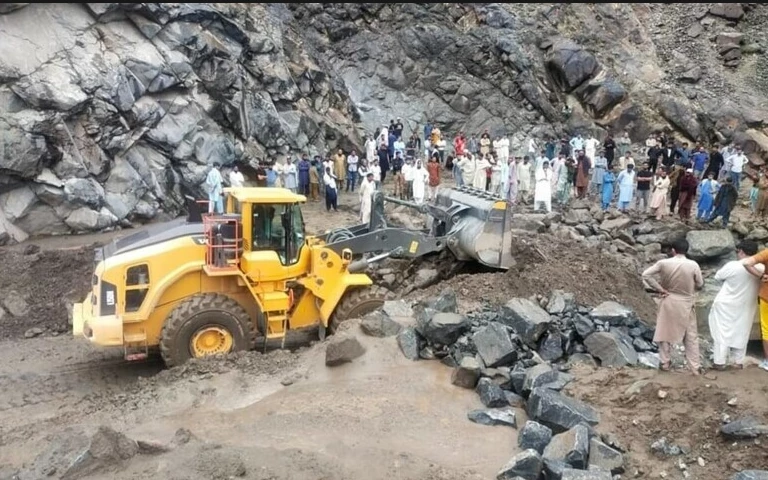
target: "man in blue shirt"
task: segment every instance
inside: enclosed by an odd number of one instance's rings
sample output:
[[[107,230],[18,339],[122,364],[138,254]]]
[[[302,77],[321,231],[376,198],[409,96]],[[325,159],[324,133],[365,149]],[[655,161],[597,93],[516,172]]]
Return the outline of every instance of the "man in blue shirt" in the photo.
[[[692,159],[694,174],[697,178],[697,179],[701,180],[709,158],[708,154],[703,147],[699,146],[696,150],[694,154],[692,155]]]

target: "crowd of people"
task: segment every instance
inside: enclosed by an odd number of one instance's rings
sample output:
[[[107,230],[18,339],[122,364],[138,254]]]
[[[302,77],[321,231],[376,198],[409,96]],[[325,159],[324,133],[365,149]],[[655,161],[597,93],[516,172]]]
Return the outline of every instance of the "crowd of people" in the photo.
[[[609,134],[601,141],[594,136],[578,134],[569,139],[544,139],[530,138],[522,145],[513,145],[507,135],[491,136],[487,130],[479,135],[458,132],[449,143],[444,133],[430,121],[425,124],[422,132],[413,131],[406,139],[402,120],[398,118],[383,126],[367,137],[361,157],[355,149],[347,152],[341,149],[325,157],[308,155],[265,163],[256,170],[256,184],[271,187],[283,187],[305,195],[313,202],[324,198],[328,211],[337,210],[339,194],[359,192],[362,218],[368,217],[363,206],[371,203],[362,196],[388,185],[393,196],[418,202],[433,200],[441,183],[441,171],[448,171],[457,186],[467,185],[492,192],[513,204],[533,205],[534,211],[551,211],[553,203],[564,207],[574,198],[590,198],[606,210],[614,206],[620,211],[654,215],[658,219],[675,213],[686,223],[692,217],[708,224],[719,218],[725,228],[739,197],[739,188],[747,159],[739,145],[713,146],[708,152],[701,144],[690,148],[687,142],[680,142],[663,132],[655,132],[646,139],[642,148],[625,132],[616,138]],[[768,180],[761,174],[749,191],[753,214],[763,216],[768,212]],[[217,166],[205,181],[212,199],[211,208],[216,210],[222,179]],[[235,168],[230,174],[229,184],[243,185],[242,174]]]

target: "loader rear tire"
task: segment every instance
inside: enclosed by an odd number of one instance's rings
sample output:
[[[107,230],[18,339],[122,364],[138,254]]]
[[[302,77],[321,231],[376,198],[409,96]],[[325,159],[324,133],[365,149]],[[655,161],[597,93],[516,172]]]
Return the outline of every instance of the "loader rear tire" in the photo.
[[[256,330],[248,314],[243,307],[230,297],[218,294],[200,294],[184,300],[174,309],[166,320],[161,333],[160,349],[162,357],[168,368],[180,365],[192,358],[216,354],[223,354],[255,348]],[[207,335],[214,340],[208,352],[193,348],[193,341],[197,341],[203,335]],[[216,339],[220,337],[220,343],[216,344]]]
[[[337,306],[329,322],[328,333],[334,334],[343,321],[355,318],[359,318],[383,306],[384,302],[396,299],[395,294],[386,288],[379,286],[372,286],[353,289],[346,292]]]

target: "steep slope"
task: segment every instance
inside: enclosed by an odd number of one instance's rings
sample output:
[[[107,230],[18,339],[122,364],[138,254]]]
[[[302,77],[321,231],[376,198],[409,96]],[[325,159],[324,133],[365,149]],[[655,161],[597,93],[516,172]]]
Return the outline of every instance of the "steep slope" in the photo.
[[[5,4],[0,7],[0,242],[34,235],[94,230],[182,211],[184,194],[200,195],[199,187],[212,161],[253,166],[257,161],[305,151],[322,154],[333,148],[360,147],[363,134],[399,115],[414,130],[430,118],[451,135],[459,131],[508,133],[517,147],[529,136],[560,135],[578,131],[627,129],[638,142],[655,128],[669,127],[690,141],[741,141],[756,164],[768,146],[766,133],[768,78],[765,53],[768,6],[748,4],[197,4]],[[569,120],[560,113],[565,103],[575,108]]]

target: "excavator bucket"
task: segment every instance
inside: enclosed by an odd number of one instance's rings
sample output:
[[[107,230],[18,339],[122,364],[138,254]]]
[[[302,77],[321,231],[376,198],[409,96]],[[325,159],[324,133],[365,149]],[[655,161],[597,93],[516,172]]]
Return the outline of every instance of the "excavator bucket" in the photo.
[[[505,270],[514,266],[515,261],[511,253],[511,209],[507,201],[501,197],[480,189],[465,186],[440,190],[434,205],[446,213],[436,227],[448,231],[442,232],[433,230],[433,234],[448,236],[447,246],[459,260],[474,261],[492,268]]]

